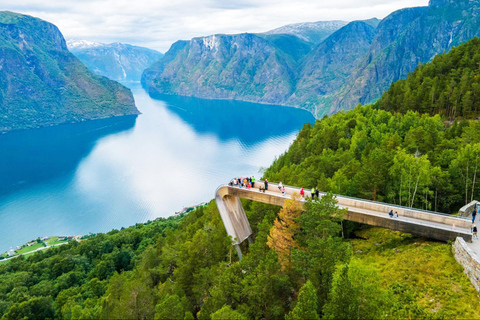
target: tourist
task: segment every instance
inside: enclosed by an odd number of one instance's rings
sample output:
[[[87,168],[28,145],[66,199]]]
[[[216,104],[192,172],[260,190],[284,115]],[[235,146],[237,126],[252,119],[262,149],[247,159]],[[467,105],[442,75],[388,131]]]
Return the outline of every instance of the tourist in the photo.
[[[251,184],[249,182],[247,185],[247,189],[251,189]]]
[[[286,195],[286,191],[285,186],[283,186],[282,191],[283,196],[285,197]]]
[[[313,202],[315,199],[315,190],[312,186],[311,192],[311,196]]]
[[[255,178],[253,175],[251,178],[251,183],[253,189],[255,185]]]
[[[395,211],[394,216],[394,218],[398,218],[398,214],[397,211]]]
[[[279,182],[278,187],[279,191],[281,191],[283,187],[283,186],[282,182]]]
[[[267,191],[268,189],[268,181],[269,180],[265,179],[264,184],[264,193],[266,189]]]
[[[304,198],[304,194],[305,194],[303,186],[300,191],[300,194],[301,198]]]
[[[394,215],[393,213],[393,210],[390,210],[389,215],[392,219]]]
[[[238,186],[238,179],[236,178],[234,178],[234,185],[237,186]]]
[[[477,229],[476,225],[473,225],[472,232],[473,230],[473,237],[474,239],[478,239],[477,233]]]
[[[318,202],[319,199],[319,190],[317,186],[315,190],[315,195],[317,199]]]
[[[472,225],[474,223],[477,213],[477,211],[475,207],[472,213]]]

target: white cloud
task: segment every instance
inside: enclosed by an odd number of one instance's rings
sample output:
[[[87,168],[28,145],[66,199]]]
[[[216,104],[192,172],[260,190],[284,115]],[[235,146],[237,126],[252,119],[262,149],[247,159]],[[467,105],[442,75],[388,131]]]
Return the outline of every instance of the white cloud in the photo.
[[[45,0],[2,0],[2,9],[33,15],[53,23],[58,26],[66,38],[82,39],[100,42],[122,42],[149,47],[165,52],[174,41],[181,39],[189,39],[193,37],[221,33],[262,32],[287,24],[301,22],[327,20],[344,20],[349,21],[374,17],[383,18],[395,10],[407,7],[428,5],[428,0],[314,0],[161,0],[65,0],[61,1]]]

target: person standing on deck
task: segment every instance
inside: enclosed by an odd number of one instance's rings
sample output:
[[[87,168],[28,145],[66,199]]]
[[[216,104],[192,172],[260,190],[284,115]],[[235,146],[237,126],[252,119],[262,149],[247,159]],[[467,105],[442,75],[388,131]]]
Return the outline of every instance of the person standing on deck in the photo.
[[[255,178],[253,175],[251,178],[251,183],[253,189],[255,185]]]
[[[267,190],[268,192],[268,181],[266,178],[264,184],[265,185],[264,190]]]
[[[472,213],[472,225],[475,221],[476,215],[477,215],[477,211],[476,207],[475,207]]]

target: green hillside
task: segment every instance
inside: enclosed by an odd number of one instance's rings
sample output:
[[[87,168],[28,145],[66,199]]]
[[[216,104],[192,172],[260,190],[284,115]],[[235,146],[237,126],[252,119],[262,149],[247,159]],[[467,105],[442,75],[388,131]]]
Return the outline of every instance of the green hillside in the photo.
[[[131,91],[118,83],[94,74],[72,54],[67,49],[64,38],[56,26],[42,20],[29,16],[6,11],[0,11],[0,55],[1,59],[0,86],[0,133],[14,130],[35,128],[129,114],[138,114]]]
[[[273,229],[280,208],[257,203],[245,202],[246,211],[255,233],[255,244],[244,248],[245,258],[239,263],[226,235],[222,221],[214,203],[181,216],[164,219],[98,235],[80,243],[74,242],[26,257],[20,257],[0,265],[0,319],[194,319],[269,319],[319,317],[326,319],[351,318],[383,318],[387,319],[424,318],[434,319],[453,318],[478,318],[480,305],[477,293],[452,256],[449,244],[430,242],[397,232],[376,228],[357,231],[358,238],[341,239],[341,225],[329,215],[338,212],[331,198],[326,198],[319,204],[310,206],[295,225],[300,226],[293,242],[282,243],[275,234],[292,230]],[[344,224],[345,232],[351,235],[352,225]],[[279,250],[287,247],[282,244],[294,245],[290,251]],[[289,215],[279,214],[287,220]]]
[[[453,49],[449,53],[436,56],[431,62],[416,68],[406,79],[395,82],[376,104],[381,109],[403,113],[409,110],[431,114],[440,114],[451,120],[460,117],[472,119],[478,117],[480,110],[480,38],[475,38]]]

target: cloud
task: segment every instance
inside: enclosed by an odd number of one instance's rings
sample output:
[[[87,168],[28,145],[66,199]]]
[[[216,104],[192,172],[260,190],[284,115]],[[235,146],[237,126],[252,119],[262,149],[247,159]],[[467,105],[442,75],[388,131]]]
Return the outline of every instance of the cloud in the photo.
[[[338,0],[334,1],[328,0],[214,0],[84,0],[65,0],[61,1],[45,0],[2,0],[2,9],[28,14],[53,23],[58,26],[67,39],[82,39],[107,43],[112,42],[121,42],[144,46],[165,52],[176,40],[221,33],[263,32],[291,23],[326,20],[344,20],[349,21],[374,17],[383,18],[392,12],[401,8],[427,5],[429,0]]]

